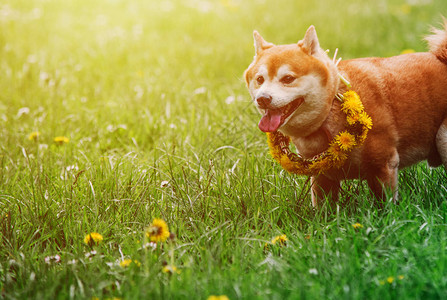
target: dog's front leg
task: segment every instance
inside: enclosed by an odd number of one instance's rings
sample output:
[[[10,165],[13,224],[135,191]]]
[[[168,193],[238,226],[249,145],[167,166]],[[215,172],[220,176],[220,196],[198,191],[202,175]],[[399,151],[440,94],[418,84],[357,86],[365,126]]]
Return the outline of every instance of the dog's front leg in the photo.
[[[399,157],[397,151],[395,150],[391,158],[387,160],[386,164],[379,168],[377,174],[374,176],[370,176],[367,180],[368,184],[373,192],[376,198],[376,205],[383,208],[383,203],[386,199],[386,189],[392,193],[392,201],[397,204],[398,198],[398,179]]]
[[[330,205],[333,207],[335,206],[338,200],[340,187],[340,181],[333,180],[323,175],[320,175],[311,177],[312,191],[312,203],[314,207],[320,207],[324,204],[325,196],[330,201]]]

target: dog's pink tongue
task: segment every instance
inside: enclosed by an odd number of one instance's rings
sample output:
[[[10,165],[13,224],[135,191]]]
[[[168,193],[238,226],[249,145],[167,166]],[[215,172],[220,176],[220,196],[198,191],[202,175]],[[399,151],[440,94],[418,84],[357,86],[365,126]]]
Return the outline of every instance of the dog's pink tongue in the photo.
[[[277,130],[280,126],[281,122],[281,111],[276,111],[267,109],[264,115],[261,119],[258,125],[261,131],[266,132],[273,132]]]

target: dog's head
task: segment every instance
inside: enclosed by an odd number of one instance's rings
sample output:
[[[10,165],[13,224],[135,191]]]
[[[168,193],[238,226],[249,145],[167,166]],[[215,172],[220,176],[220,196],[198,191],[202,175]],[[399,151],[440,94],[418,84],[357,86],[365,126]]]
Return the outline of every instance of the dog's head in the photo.
[[[256,54],[253,61],[244,74],[247,86],[256,106],[263,116],[259,123],[259,128],[265,132],[273,132],[279,130],[290,136],[307,136],[320,127],[329,113],[339,82],[337,69],[334,63],[320,47],[315,29],[312,25],[307,31],[304,38],[296,44],[277,46],[264,40],[258,32],[254,31],[254,41]]]

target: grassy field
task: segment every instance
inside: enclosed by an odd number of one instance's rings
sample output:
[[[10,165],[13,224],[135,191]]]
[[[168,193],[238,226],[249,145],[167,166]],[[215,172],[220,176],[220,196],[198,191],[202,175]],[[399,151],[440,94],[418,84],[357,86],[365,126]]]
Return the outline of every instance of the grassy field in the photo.
[[[212,295],[240,299],[445,299],[447,292],[447,177],[443,168],[431,169],[424,163],[400,172],[400,205],[387,203],[381,212],[372,205],[372,196],[362,182],[345,182],[339,208],[331,215],[326,207],[315,211],[311,206],[307,178],[288,175],[268,155],[265,135],[256,127],[259,119],[246,90],[241,75],[254,56],[252,32],[256,28],[269,42],[292,43],[301,39],[308,25],[315,24],[323,48],[338,49],[342,58],[396,55],[407,49],[426,51],[423,37],[447,15],[447,2],[442,0],[384,1],[311,1],[173,0],[169,1],[81,0],[5,0],[0,6],[0,299],[206,299]],[[145,232],[155,217],[165,220],[175,237],[156,245],[150,244]],[[84,238],[93,231],[104,237],[100,244],[84,244]],[[287,242],[271,244],[272,238],[286,234]]]

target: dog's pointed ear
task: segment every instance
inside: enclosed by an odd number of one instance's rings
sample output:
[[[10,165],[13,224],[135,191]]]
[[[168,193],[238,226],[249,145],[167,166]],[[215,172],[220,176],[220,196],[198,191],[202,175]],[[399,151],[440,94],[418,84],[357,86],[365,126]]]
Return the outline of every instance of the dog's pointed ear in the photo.
[[[254,45],[256,54],[258,54],[265,50],[274,46],[273,44],[265,41],[259,33],[255,30],[253,33],[254,41]]]
[[[312,24],[307,30],[303,40],[302,40],[298,42],[298,46],[306,53],[310,55],[313,55],[317,53],[320,47],[316,31],[314,26]]]

